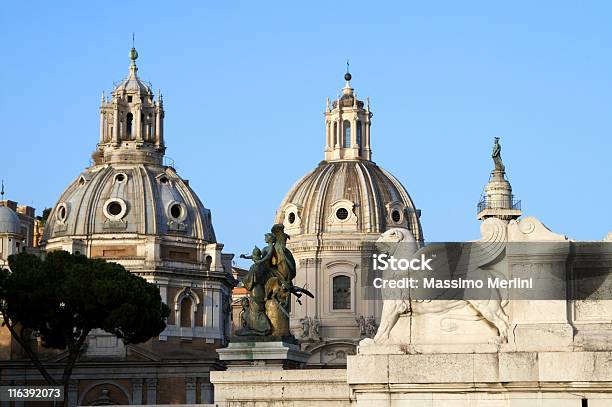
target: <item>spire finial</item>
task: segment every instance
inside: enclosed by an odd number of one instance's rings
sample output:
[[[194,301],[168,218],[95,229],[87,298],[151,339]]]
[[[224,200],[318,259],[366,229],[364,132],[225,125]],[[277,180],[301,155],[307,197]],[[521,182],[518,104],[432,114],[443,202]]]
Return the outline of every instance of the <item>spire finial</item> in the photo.
[[[133,32],[132,39],[132,47],[129,54],[130,60],[132,61],[132,65],[135,65],[135,62],[138,57],[138,53],[135,48],[135,37]]]
[[[2,200],[4,200],[4,193],[5,195],[4,185],[3,178],[1,181],[1,186],[0,195]]]
[[[138,69],[137,70],[136,62],[135,62],[138,57],[138,53],[135,48],[134,43],[134,32],[132,36],[133,43],[129,55],[131,61],[130,68],[130,75],[134,75],[135,76]]]
[[[344,77],[347,82],[348,82],[352,79],[352,75],[351,75],[349,70],[350,66],[350,63],[348,59],[347,58],[346,66],[347,64],[347,68],[346,73]]]

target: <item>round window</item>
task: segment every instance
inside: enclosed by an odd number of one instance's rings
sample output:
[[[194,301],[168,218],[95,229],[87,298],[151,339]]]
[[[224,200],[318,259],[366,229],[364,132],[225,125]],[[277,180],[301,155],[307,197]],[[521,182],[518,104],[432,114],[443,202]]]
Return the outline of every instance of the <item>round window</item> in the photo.
[[[182,213],[182,209],[180,205],[178,204],[173,204],[170,208],[170,213],[172,217],[176,219],[180,218]]]
[[[339,208],[336,212],[336,217],[340,220],[345,220],[348,218],[349,214],[348,210],[345,208]]]
[[[168,183],[168,178],[166,177],[162,177],[159,179],[160,183],[164,184]]]
[[[121,198],[115,197],[107,200],[104,205],[103,208],[104,215],[110,220],[117,221],[121,219],[126,215],[127,209],[127,204]]]
[[[295,223],[296,217],[295,213],[294,212],[290,212],[292,213],[289,213],[288,218],[289,223],[291,224]]]
[[[120,173],[115,176],[115,181],[120,183],[126,180],[126,175],[122,173]]]
[[[108,213],[114,216],[118,216],[121,212],[122,211],[122,207],[119,202],[115,201],[112,202],[111,202],[107,205],[107,209]]]
[[[67,208],[66,204],[63,203],[59,205],[57,212],[57,217],[58,221],[63,222],[66,220],[67,216]]]
[[[396,223],[399,223],[401,219],[401,215],[399,211],[397,210],[393,210],[391,216],[392,220]]]

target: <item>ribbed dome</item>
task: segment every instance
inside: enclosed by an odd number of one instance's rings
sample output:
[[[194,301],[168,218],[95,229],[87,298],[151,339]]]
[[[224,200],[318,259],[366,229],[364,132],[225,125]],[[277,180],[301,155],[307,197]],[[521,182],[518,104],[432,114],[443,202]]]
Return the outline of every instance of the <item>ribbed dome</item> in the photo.
[[[407,191],[395,177],[371,161],[363,160],[322,161],[318,167],[298,181],[286,195],[277,212],[276,221],[284,223],[289,234],[314,234],[322,232],[381,233],[391,227],[404,227],[410,230],[418,241],[422,240],[422,232],[419,219],[420,213],[415,207]]]
[[[149,86],[146,84],[139,78],[135,75],[131,75],[119,83],[114,90],[113,93],[117,92],[122,93],[124,92],[129,93],[135,92],[143,95],[147,95],[151,96],[152,92]]]
[[[0,233],[19,234],[20,228],[20,220],[17,214],[13,210],[9,208],[4,206],[0,206]]]
[[[91,166],[75,180],[65,191],[52,211],[45,226],[44,241],[64,236],[77,237],[88,237],[107,234],[170,235],[200,239],[210,243],[216,241],[209,210],[205,208],[186,182],[179,177],[172,167],[141,164],[107,165]]]

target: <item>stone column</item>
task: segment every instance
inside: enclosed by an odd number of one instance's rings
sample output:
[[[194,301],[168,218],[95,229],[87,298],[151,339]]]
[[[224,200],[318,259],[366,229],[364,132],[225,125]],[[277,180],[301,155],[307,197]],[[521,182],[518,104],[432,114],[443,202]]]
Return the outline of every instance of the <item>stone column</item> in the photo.
[[[100,116],[100,127],[99,132],[100,130],[99,137],[99,142],[102,143],[104,142],[105,124],[105,114],[104,109],[101,109]]]
[[[104,118],[104,124],[103,137],[103,141],[106,142],[109,140],[109,128],[108,115],[105,111]]]
[[[147,379],[146,380],[146,393],[147,395],[146,404],[156,404],[156,395],[157,379],[153,378],[149,378]]]
[[[160,107],[158,115],[158,140],[159,146],[163,146],[164,144],[164,136],[163,121],[164,111],[163,113],[163,109],[160,105]]]
[[[369,161],[371,158],[370,137],[370,129],[371,123],[369,119],[369,117],[366,122],[363,123],[362,130],[362,137],[364,137],[364,158],[368,159]]]
[[[135,135],[135,140],[139,141],[143,141],[142,128],[141,113],[142,111],[140,106],[138,106],[134,114],[133,123],[133,131]]]
[[[160,132],[160,112],[158,108],[156,108],[155,113],[155,117],[154,138],[154,142],[157,148],[160,144],[159,134]]]
[[[116,106],[113,112],[114,117],[113,124],[113,130],[112,139],[113,143],[118,143],[120,138],[119,119],[119,111],[117,107]]]
[[[132,382],[132,404],[139,405],[137,404],[142,404],[143,400],[143,379],[133,379]]]
[[[185,403],[188,404],[196,404],[196,378],[194,377],[188,377],[186,378],[185,379]]]
[[[352,120],[351,123],[351,146],[354,150],[358,148],[357,141],[357,116],[355,115]]]

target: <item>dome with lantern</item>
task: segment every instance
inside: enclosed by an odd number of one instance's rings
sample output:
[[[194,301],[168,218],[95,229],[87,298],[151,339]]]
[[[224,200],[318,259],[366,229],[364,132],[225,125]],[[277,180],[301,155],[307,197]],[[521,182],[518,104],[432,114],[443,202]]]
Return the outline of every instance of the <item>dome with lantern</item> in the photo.
[[[116,86],[109,99],[103,95],[100,110],[100,134],[92,165],[76,177],[65,190],[51,212],[45,227],[43,242],[48,250],[61,248],[95,257],[114,258],[133,263],[131,270],[159,265],[166,261],[183,262],[196,269],[206,268],[205,246],[216,242],[210,211],[204,206],[187,181],[180,177],[172,165],[164,165],[164,109],[161,94],[156,101],[150,87],[138,77],[136,64],[137,52],[132,47],[128,77]],[[135,260],[149,258],[152,263],[139,263]]]
[[[347,72],[345,76],[346,84],[340,97],[331,103],[328,99],[325,115],[326,119],[326,136],[325,159],[312,171],[296,182],[285,196],[277,212],[276,221],[284,224],[289,235],[313,235],[326,232],[339,233],[366,233],[378,235],[393,227],[409,229],[417,241],[423,241],[423,236],[420,221],[420,212],[415,206],[409,194],[398,179],[371,160],[370,128],[372,115],[369,104],[359,100],[350,84],[351,74]]]
[[[298,180],[285,196],[277,210],[275,223],[283,223],[290,238],[287,245],[294,255],[297,266],[295,285],[308,288],[315,295],[315,300],[305,298],[305,304],[292,306],[290,325],[301,341],[302,349],[312,353],[307,365],[314,367],[346,367],[346,355],[354,354],[362,331],[358,321],[376,321],[382,309],[382,300],[367,298],[365,287],[371,283],[367,279],[373,243],[386,231],[397,228],[406,232],[403,236],[412,235],[418,243],[424,240],[420,220],[420,213],[404,186],[396,177],[372,161],[370,126],[373,115],[368,98],[365,102],[358,99],[350,83],[352,76],[347,71],[345,78],[346,84],[340,96],[333,102],[328,100],[325,112],[326,137],[324,159],[316,168]],[[302,328],[306,324],[318,327],[318,334],[313,335]]]

